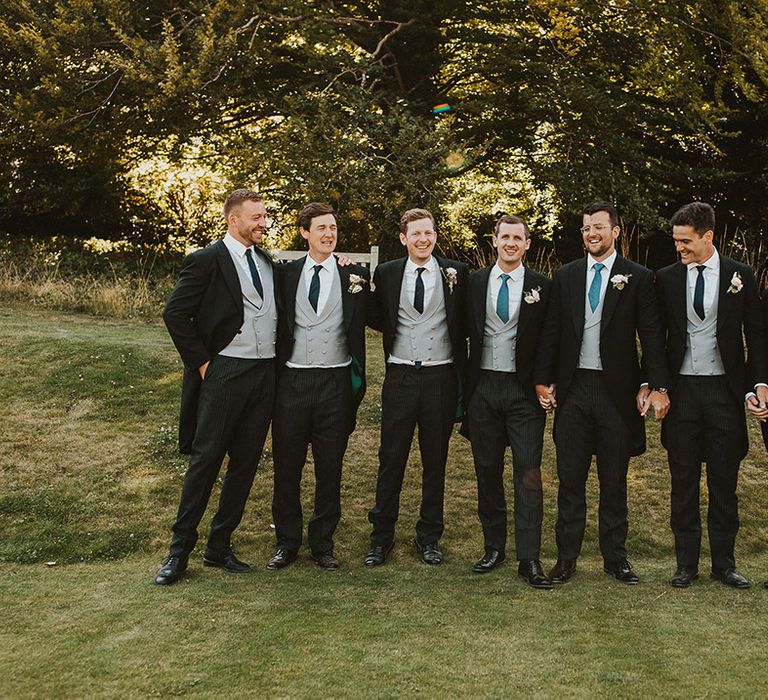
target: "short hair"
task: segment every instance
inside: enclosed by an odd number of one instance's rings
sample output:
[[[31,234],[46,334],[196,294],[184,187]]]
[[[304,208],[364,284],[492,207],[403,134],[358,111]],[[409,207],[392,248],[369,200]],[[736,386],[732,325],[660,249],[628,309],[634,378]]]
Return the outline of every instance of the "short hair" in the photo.
[[[714,231],[715,223],[715,213],[713,207],[706,203],[696,201],[683,206],[674,214],[670,220],[671,226],[691,226],[700,236],[710,230]]]
[[[239,188],[231,192],[227,197],[224,203],[223,211],[225,219],[229,219],[227,218],[234,208],[239,207],[244,201],[263,202],[262,197],[255,191],[243,188]]]
[[[493,235],[497,237],[502,224],[519,224],[523,226],[526,239],[530,239],[531,236],[529,228],[525,220],[519,217],[512,215],[503,215],[495,222]]]
[[[614,205],[606,201],[595,201],[585,206],[582,213],[585,215],[592,215],[601,211],[606,211],[609,215],[610,222],[612,228],[619,226],[619,218],[618,213]]]
[[[335,214],[333,208],[327,204],[319,202],[312,202],[304,207],[300,212],[298,216],[297,223],[300,228],[308,231],[314,218],[328,214]]]
[[[429,210],[421,208],[413,208],[404,212],[400,220],[400,230],[401,234],[405,234],[409,223],[418,220],[428,218],[432,222],[433,228],[435,225],[435,218]]]

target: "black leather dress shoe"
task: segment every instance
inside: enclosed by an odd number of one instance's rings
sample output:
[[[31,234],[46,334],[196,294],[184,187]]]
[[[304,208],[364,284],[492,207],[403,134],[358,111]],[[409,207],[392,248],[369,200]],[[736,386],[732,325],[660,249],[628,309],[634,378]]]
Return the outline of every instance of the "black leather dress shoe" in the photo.
[[[768,588],[768,581],[764,582],[764,586],[767,590]]]
[[[268,569],[275,570],[284,568],[297,559],[297,552],[288,550],[284,548],[278,548],[276,551],[274,556],[267,562],[266,566]]]
[[[436,542],[425,544],[420,543],[416,538],[413,543],[419,552],[423,563],[431,565],[438,565],[442,563],[443,559],[442,553],[439,549]]]
[[[672,578],[670,580],[670,585],[679,588],[683,588],[692,586],[694,581],[699,578],[698,569],[691,567],[678,567]]]
[[[223,554],[218,552],[214,552],[210,550],[206,550],[204,554],[203,561],[204,566],[221,568],[231,573],[247,573],[251,571],[251,567],[246,563],[239,560],[231,550]]]
[[[532,587],[539,589],[552,589],[553,585],[551,580],[547,577],[539,560],[522,560],[519,562],[518,573],[519,578]]]
[[[746,589],[750,587],[750,582],[734,567],[723,570],[711,570],[711,578],[731,587],[739,589]]]
[[[487,549],[481,559],[475,563],[471,570],[475,573],[486,573],[502,565],[506,561],[505,557],[505,553],[495,549]]]
[[[562,560],[558,559],[555,565],[548,575],[553,584],[563,584],[569,581],[575,572],[576,570],[576,560]]]
[[[612,564],[604,564],[604,571],[608,574],[612,576],[617,580],[622,583],[630,585],[635,585],[639,583],[639,578],[634,572],[628,560],[624,559]]]
[[[169,556],[163,563],[161,567],[157,572],[153,582],[158,585],[171,585],[180,579],[183,575],[187,568],[187,559],[181,557]]]
[[[335,558],[332,552],[326,552],[322,553],[311,553],[310,558],[321,568],[329,570],[337,570],[340,566],[339,560]]]
[[[368,551],[363,560],[364,565],[368,567],[373,567],[383,565],[394,547],[394,543],[390,543],[383,546],[374,546]]]

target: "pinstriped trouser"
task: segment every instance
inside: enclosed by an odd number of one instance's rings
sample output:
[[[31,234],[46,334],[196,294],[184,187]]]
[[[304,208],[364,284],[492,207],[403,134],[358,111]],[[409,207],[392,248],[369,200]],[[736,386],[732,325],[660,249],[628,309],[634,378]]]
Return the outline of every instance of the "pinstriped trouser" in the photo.
[[[333,535],[341,516],[340,493],[343,460],[347,447],[352,417],[352,396],[350,367],[301,369],[285,368],[280,371],[273,424],[274,474],[273,518],[276,529],[277,547],[296,552],[302,543],[303,520],[300,496],[300,482],[309,444],[311,444],[315,471],[315,491],[314,508],[309,520],[307,538],[311,551],[316,554],[331,552],[333,548]]]
[[[211,360],[202,383],[198,402],[197,425],[170,548],[170,555],[186,558],[193,549],[198,537],[197,527],[204,513],[225,455],[229,454],[229,462],[223,483],[217,512],[214,516],[208,541],[208,549],[222,553],[228,550],[232,533],[240,523],[267,434],[273,406],[275,385],[275,361],[244,359],[218,355]]]
[[[505,551],[507,535],[507,516],[503,476],[506,445],[511,446],[514,478],[514,506],[516,555],[519,560],[540,559],[540,551],[543,496],[540,471],[546,414],[526,396],[516,374],[483,370],[468,407],[467,417],[478,484],[478,514],[482,523],[485,548]]]
[[[631,434],[608,394],[603,373],[597,370],[577,370],[566,397],[557,409],[555,438],[559,484],[556,535],[559,559],[568,560],[577,558],[581,550],[586,522],[586,502],[585,489],[593,454],[596,455],[597,470],[600,487],[599,516],[599,536],[601,553],[606,564],[611,565],[626,558],[625,542],[628,530],[627,511],[627,474],[630,455]]]
[[[725,376],[679,376],[670,399],[670,411],[665,420],[665,443],[667,447],[672,484],[671,499],[671,525],[675,538],[677,566],[698,567],[701,543],[700,495],[701,463],[705,461],[709,498],[707,525],[713,569],[722,570],[735,566],[734,548],[739,525],[737,487],[743,429],[743,419],[740,407],[729,390]]]

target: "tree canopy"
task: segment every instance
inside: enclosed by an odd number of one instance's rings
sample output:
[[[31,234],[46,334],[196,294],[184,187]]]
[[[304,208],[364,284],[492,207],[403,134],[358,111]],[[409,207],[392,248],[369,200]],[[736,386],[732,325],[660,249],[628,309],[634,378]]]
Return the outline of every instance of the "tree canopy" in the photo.
[[[475,3],[456,0],[267,1],[195,0],[183,4],[167,0],[0,0],[0,158],[0,228],[14,234],[66,234],[161,243],[209,240],[220,231],[220,198],[232,187],[247,185],[265,192],[275,217],[274,236],[291,245],[295,212],[309,200],[326,200],[337,209],[346,250],[381,244],[386,255],[395,251],[398,214],[405,208],[424,205],[435,211],[446,243],[459,253],[473,251],[498,212],[520,213],[566,257],[578,244],[573,225],[583,203],[603,197],[618,204],[626,227],[650,238],[666,230],[668,218],[679,205],[698,198],[714,203],[722,228],[741,232],[743,246],[755,255],[768,218],[768,3],[763,0],[694,2],[638,1],[491,0]],[[432,112],[438,104],[449,104],[449,111]]]

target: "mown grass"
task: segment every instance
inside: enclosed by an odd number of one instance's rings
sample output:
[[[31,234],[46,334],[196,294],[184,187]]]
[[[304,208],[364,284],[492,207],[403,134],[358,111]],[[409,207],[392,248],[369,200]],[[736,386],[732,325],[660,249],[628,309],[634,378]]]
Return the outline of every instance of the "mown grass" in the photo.
[[[367,514],[375,488],[382,354],[379,336],[369,336],[369,388],[346,459],[336,551],[345,566],[335,575],[320,571],[305,558],[282,573],[262,569],[275,544],[270,515],[272,461],[266,451],[236,543],[238,555],[257,566],[252,575],[237,577],[201,567],[198,550],[185,580],[168,590],[151,586],[152,575],[165,551],[186,462],[175,453],[175,428],[181,365],[161,324],[101,319],[12,305],[0,311],[0,407],[4,416],[0,442],[0,601],[5,616],[0,635],[0,697],[212,696],[227,693],[264,697],[373,696],[642,696],[759,695],[768,689],[764,610],[767,590],[735,592],[704,579],[689,591],[674,591],[665,584],[674,566],[669,520],[669,479],[655,424],[649,425],[649,452],[631,463],[629,553],[644,582],[634,590],[623,587],[602,574],[596,541],[596,480],[589,483],[589,527],[577,578],[563,590],[546,593],[529,590],[516,580],[514,565],[482,578],[468,571],[483,547],[476,515],[476,486],[468,443],[456,434],[452,441],[447,476],[445,566],[433,569],[420,564],[408,544],[417,515],[420,489],[418,451],[412,453],[403,493],[398,541],[390,566],[370,572],[359,562],[368,544]],[[759,583],[768,574],[766,460],[752,425],[753,448],[743,466],[740,484],[742,526],[736,553],[742,570]],[[552,442],[546,438],[544,462],[545,510],[543,557],[546,566],[554,559],[555,478]],[[306,470],[303,494],[307,514],[313,487],[311,464]]]

